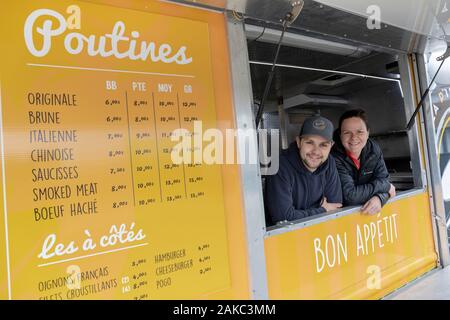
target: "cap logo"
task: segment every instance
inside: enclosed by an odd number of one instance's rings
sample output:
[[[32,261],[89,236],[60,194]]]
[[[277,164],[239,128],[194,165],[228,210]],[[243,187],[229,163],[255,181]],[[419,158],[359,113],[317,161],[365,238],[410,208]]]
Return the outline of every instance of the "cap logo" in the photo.
[[[325,122],[321,119],[318,119],[313,122],[313,127],[316,129],[320,130],[324,130],[326,126]]]

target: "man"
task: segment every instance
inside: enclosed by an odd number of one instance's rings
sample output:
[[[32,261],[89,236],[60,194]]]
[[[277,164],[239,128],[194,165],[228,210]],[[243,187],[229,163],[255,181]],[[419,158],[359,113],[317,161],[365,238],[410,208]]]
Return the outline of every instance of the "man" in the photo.
[[[266,178],[265,195],[265,207],[269,225],[287,220],[291,221],[331,211],[342,207],[342,192],[338,172],[333,158],[329,156],[333,141],[333,124],[327,119],[320,116],[315,116],[306,119],[296,140],[280,155],[280,166],[277,174]]]

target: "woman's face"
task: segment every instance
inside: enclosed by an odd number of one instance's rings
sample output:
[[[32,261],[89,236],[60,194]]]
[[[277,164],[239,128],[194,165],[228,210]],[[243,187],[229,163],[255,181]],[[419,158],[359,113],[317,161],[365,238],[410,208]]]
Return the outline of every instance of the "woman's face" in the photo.
[[[341,141],[343,145],[346,150],[354,155],[354,156],[359,157],[363,148],[364,148],[367,142],[369,136],[369,132],[363,120],[357,117],[353,117],[344,120],[341,125],[341,131],[340,135]]]

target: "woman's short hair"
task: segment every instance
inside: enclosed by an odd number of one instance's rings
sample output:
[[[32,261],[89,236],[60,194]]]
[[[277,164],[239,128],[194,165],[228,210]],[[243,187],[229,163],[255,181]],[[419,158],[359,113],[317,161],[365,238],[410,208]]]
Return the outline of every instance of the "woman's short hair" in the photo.
[[[343,121],[350,118],[355,118],[353,117],[359,118],[365,123],[366,127],[366,128],[369,132],[369,126],[366,112],[364,110],[360,109],[353,109],[347,111],[342,114],[339,120],[339,125],[338,129],[340,134],[341,130],[341,129]]]

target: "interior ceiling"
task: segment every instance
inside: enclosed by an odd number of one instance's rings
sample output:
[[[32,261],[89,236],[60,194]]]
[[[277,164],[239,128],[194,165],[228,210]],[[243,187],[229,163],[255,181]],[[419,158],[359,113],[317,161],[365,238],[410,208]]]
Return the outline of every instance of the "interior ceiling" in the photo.
[[[339,76],[333,77],[332,73],[289,68],[277,67],[267,101],[273,103],[277,100],[277,96],[281,94],[285,99],[300,94],[310,94],[344,96],[348,93],[356,91],[361,88],[379,84],[381,80],[350,76]],[[283,64],[356,73],[387,78],[398,79],[398,75],[395,70],[388,70],[386,66],[396,62],[398,56],[385,53],[373,52],[366,56],[358,58],[319,52],[298,48],[282,46],[279,53],[278,64]],[[248,41],[249,61],[260,61],[273,63],[276,45],[257,41]],[[261,65],[250,63],[254,100],[259,101],[262,97],[266,82],[271,66],[267,65]],[[317,81],[328,77],[328,81]],[[274,109],[269,107],[267,111]]]
[[[345,41],[362,46],[368,46],[378,51],[395,52],[416,52],[423,53],[427,39],[426,36],[384,23],[381,24],[381,29],[375,29],[371,30],[367,28],[367,18],[362,16],[320,3],[313,0],[304,0],[304,6],[299,16],[289,28],[288,32],[303,34],[323,39]],[[256,24],[267,23],[272,24],[271,28],[280,28],[280,22],[291,9],[291,0],[173,0],[171,1],[192,4],[225,10],[232,10],[242,13],[247,23]]]
[[[398,75],[392,70],[388,71],[386,66],[396,61],[399,54],[414,52],[422,53],[427,42],[426,36],[383,23],[380,29],[368,30],[367,25],[367,18],[310,0],[304,0],[305,4],[299,16],[289,28],[288,32],[314,38],[343,43],[368,50],[368,55],[357,58],[335,54],[325,53],[292,47],[282,46],[277,63],[313,68],[336,70],[397,79]],[[285,99],[300,94],[310,94],[344,96],[361,88],[365,88],[380,84],[380,80],[348,77],[347,81],[336,81],[332,85],[321,85],[319,80],[328,77],[333,74],[314,71],[277,67],[275,76],[270,90],[265,109],[270,112],[276,109],[277,96],[281,94]],[[243,15],[229,15],[242,20],[247,24],[281,30],[281,21],[291,9],[291,0],[175,0],[173,1],[213,7],[222,10],[233,10]],[[276,45],[252,40],[248,44],[250,61],[256,61],[272,63],[274,58]],[[262,97],[270,66],[250,64],[254,99],[257,103]],[[311,106],[301,106],[307,109]]]
[[[289,32],[312,35],[326,39],[337,38],[343,41],[348,41],[362,45],[367,45],[380,50],[390,50],[406,52],[419,51],[422,47],[426,37],[397,27],[382,23],[380,29],[375,29],[371,30],[367,28],[367,18],[363,17],[328,6],[322,4],[312,0],[304,0],[305,4],[299,16],[289,28]],[[250,20],[278,23],[290,9],[290,0],[248,0],[246,7],[246,14]]]

